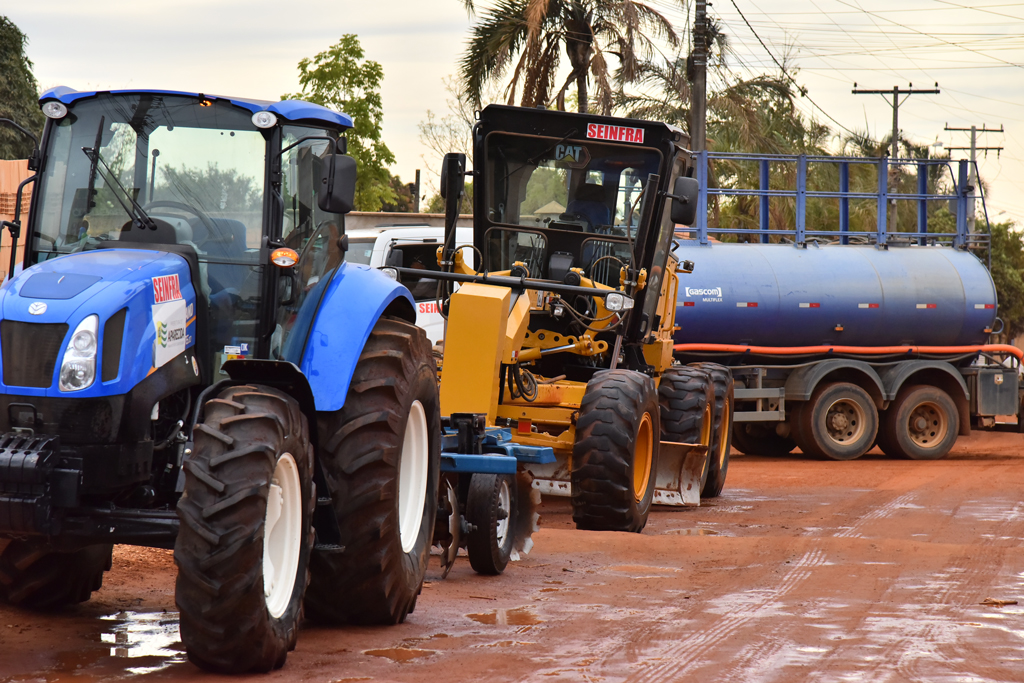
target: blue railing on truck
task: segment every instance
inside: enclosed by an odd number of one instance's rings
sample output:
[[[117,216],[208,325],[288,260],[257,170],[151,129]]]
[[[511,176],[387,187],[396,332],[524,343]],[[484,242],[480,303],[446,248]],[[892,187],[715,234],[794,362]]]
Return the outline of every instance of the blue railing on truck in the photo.
[[[696,224],[691,228],[678,228],[677,232],[695,234],[700,244],[708,244],[708,234],[736,234],[757,235],[761,243],[768,243],[773,235],[792,237],[795,243],[804,244],[808,238],[821,237],[836,239],[842,244],[850,244],[850,236],[865,236],[881,246],[886,245],[892,232],[887,227],[889,201],[917,201],[917,230],[913,232],[899,232],[900,238],[917,238],[918,243],[943,242],[959,248],[987,245],[989,234],[968,231],[968,202],[972,199],[968,185],[970,162],[966,160],[952,162],[947,159],[903,159],[798,155],[772,155],[710,152],[702,151],[693,154],[700,190]],[[759,228],[708,227],[709,196],[755,197],[759,199]],[[750,189],[709,187],[708,163],[715,160],[759,163],[759,187]],[[837,199],[839,203],[838,224],[833,230],[808,229],[806,223],[807,199]],[[956,232],[952,233],[928,232],[928,201],[955,201]],[[874,232],[850,231],[850,199],[874,200],[877,204],[877,226]],[[829,164],[838,167],[838,186],[836,191],[807,190],[808,167],[812,164]],[[795,225],[791,228],[770,228],[770,207],[771,198],[793,198],[795,202]],[[917,170],[917,191],[913,193],[893,192],[888,186],[889,171],[892,166],[913,167]],[[873,192],[850,192],[850,168],[857,165],[877,167],[877,190]],[[771,164],[795,163],[796,178],[795,189],[771,189]],[[954,194],[933,194],[928,192],[929,170],[932,166],[949,170]],[[988,225],[983,191],[979,196]],[[955,175],[953,169],[954,162],[957,166]]]

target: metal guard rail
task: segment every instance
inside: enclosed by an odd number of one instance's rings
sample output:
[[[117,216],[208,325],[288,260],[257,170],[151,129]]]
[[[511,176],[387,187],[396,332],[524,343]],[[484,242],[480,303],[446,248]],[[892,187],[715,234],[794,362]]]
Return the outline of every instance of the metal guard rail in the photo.
[[[921,246],[931,242],[950,242],[954,247],[963,249],[988,245],[990,238],[987,232],[968,232],[968,202],[972,199],[968,185],[970,160],[959,160],[954,174],[951,161],[946,159],[903,159],[801,155],[778,155],[713,152],[702,151],[693,153],[700,188],[696,224],[692,227],[677,228],[677,232],[694,234],[701,245],[708,244],[708,234],[758,235],[761,243],[768,243],[772,235],[791,236],[796,244],[804,244],[811,238],[825,237],[847,244],[864,240],[883,247],[897,234],[902,239],[916,239]],[[708,228],[709,198],[713,196],[759,197],[759,228]],[[753,189],[708,187],[708,165],[710,160],[758,162],[760,188]],[[807,199],[839,199],[839,224],[835,230],[808,230],[806,224]],[[913,232],[889,232],[887,224],[889,201],[917,201],[917,230]],[[956,233],[929,232],[927,202],[932,201],[952,201],[956,202]],[[875,200],[877,207],[877,226],[874,232],[850,231],[850,199]],[[807,189],[807,167],[814,163],[838,165],[839,187],[837,191],[816,191]],[[771,198],[795,198],[795,226],[791,229],[771,228],[769,208]],[[893,193],[888,187],[889,166],[914,166],[917,170],[917,193]],[[876,192],[854,192],[849,189],[851,165],[872,166],[877,168],[878,188]],[[796,189],[771,189],[770,184],[770,164],[787,162],[796,164]],[[949,170],[955,194],[932,194],[927,191],[928,171],[932,166]],[[983,187],[978,184],[986,226],[988,219]]]

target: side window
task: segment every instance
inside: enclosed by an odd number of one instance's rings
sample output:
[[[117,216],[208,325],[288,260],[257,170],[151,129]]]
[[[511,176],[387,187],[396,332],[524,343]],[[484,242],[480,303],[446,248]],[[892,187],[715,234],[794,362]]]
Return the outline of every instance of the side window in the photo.
[[[402,282],[410,291],[417,302],[432,301],[436,298],[438,281],[427,275],[431,272],[439,272],[440,268],[437,263],[436,251],[439,245],[438,241],[424,243],[400,243],[393,245],[387,258],[388,264],[419,271],[423,271],[423,275],[414,276],[404,272]]]
[[[282,239],[287,246],[301,253],[308,242],[319,229],[330,222],[338,226],[343,225],[341,216],[321,211],[317,203],[320,175],[323,159],[329,154],[330,144],[323,138],[305,141],[285,152],[281,158],[282,180],[281,198],[284,204],[282,232]],[[317,136],[328,136],[327,130],[290,126],[286,126],[283,132],[282,147],[288,147],[304,137]]]

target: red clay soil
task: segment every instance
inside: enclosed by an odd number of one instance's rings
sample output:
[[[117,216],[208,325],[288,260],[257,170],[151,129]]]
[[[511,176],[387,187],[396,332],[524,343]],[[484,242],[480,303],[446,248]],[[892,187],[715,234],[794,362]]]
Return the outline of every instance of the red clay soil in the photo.
[[[723,496],[698,508],[656,510],[642,535],[575,531],[567,500],[548,499],[534,550],[499,577],[476,576],[463,557],[443,582],[435,557],[415,613],[402,626],[374,628],[306,628],[282,671],[235,680],[284,681],[528,681],[871,681],[1024,681],[1024,436],[997,433],[963,438],[949,458],[935,462],[896,461],[874,453],[852,462],[820,462],[794,455],[783,459],[734,456]],[[91,602],[59,614],[36,614],[0,606],[0,681],[225,680],[201,672],[185,660],[177,635],[173,563],[168,552],[118,546],[113,569]],[[988,598],[1020,602],[1001,606],[981,604]]]

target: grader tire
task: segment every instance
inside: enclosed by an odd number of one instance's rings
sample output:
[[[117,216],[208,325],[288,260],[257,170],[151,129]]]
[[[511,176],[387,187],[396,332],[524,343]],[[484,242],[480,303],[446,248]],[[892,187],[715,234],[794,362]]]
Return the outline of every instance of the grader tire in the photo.
[[[715,404],[714,387],[710,374],[703,369],[689,366],[668,368],[662,375],[658,390],[661,422],[661,441],[697,444],[710,444],[713,440],[714,408]],[[711,448],[702,470],[700,483],[702,491],[707,481],[711,452]]]
[[[377,322],[362,351],[342,410],[318,414],[320,453],[343,548],[340,552],[313,551],[311,581],[306,600],[307,615],[318,622],[338,624],[400,624],[413,609],[426,572],[437,509],[440,468],[440,421],[436,369],[429,342],[421,329],[402,321],[386,318]]]
[[[646,524],[654,494],[661,432],[658,399],[653,380],[645,375],[630,370],[607,370],[596,372],[587,386],[580,408],[573,452],[571,478],[573,518],[578,529],[640,532]]]
[[[104,572],[111,568],[113,546],[109,544],[92,545],[70,552],[53,551],[43,540],[12,540],[2,539],[0,543],[0,599],[9,604],[25,608],[45,610],[63,607],[87,601],[93,592],[100,589]]]
[[[180,634],[190,660],[200,668],[220,673],[265,672],[282,666],[289,650],[294,648],[302,615],[302,598],[308,582],[308,561],[313,540],[312,517],[315,500],[312,478],[313,454],[306,417],[292,397],[266,386],[243,385],[230,387],[204,405],[204,419],[194,430],[194,450],[185,462],[185,489],[176,509],[181,523],[173,555],[178,568],[176,599],[180,614]]]
[[[703,370],[709,374],[713,383],[714,405],[714,420],[712,429],[706,480],[701,491],[701,498],[714,498],[719,496],[724,488],[728,469],[733,429],[734,382],[730,370],[726,367],[718,364],[705,362],[691,364],[691,366]]]

